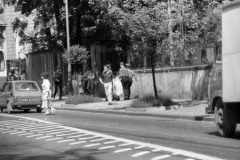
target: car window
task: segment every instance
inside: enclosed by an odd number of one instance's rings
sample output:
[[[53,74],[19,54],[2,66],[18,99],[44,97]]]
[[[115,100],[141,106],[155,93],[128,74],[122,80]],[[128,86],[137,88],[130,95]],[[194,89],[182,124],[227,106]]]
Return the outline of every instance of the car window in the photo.
[[[15,85],[15,90],[18,91],[37,91],[38,89],[37,85],[35,84],[37,83],[31,82],[16,82]]]

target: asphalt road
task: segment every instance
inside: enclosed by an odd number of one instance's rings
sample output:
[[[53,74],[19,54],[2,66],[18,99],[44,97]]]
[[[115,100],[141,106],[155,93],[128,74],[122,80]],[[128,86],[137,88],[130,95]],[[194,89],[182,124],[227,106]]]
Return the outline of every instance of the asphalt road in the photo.
[[[51,128],[53,124],[37,123],[35,129],[32,121],[27,121],[17,118],[13,122],[11,117],[5,117],[6,113],[0,113],[0,138],[1,142],[0,159],[11,159],[11,157],[22,157],[22,159],[85,159],[89,160],[108,159],[112,159],[116,160],[121,159],[151,159],[156,160],[161,159],[176,160],[180,159],[187,160],[195,160],[216,157],[228,160],[240,160],[240,134],[238,126],[236,135],[232,138],[224,138],[218,136],[213,122],[193,121],[172,119],[118,115],[105,114],[101,113],[93,113],[70,111],[57,111],[55,115],[50,115],[46,116],[41,113],[32,112],[28,113],[17,111],[9,116],[30,117],[45,121],[57,123],[61,127],[55,129]],[[40,130],[46,125],[46,132]],[[59,135],[50,134],[56,132],[61,132],[63,129],[63,133],[55,133]],[[61,139],[52,140],[56,137]],[[72,128],[61,128],[64,126]],[[17,125],[19,120],[21,125]],[[42,126],[38,129],[39,125],[44,125]],[[15,146],[17,149],[13,149]],[[11,154],[9,152],[10,148]]]

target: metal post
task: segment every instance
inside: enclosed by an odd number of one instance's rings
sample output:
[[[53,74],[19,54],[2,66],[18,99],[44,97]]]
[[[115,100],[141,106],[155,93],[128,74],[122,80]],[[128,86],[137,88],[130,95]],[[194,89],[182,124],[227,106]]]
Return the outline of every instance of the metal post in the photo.
[[[68,86],[69,92],[71,95],[72,91],[72,83],[71,68],[70,53],[70,42],[69,27],[69,21],[68,6],[68,0],[63,0],[65,1],[65,5],[66,19],[66,26],[67,42],[67,52],[69,56],[68,63]]]
[[[170,50],[170,66],[173,67],[174,67],[174,57],[172,43],[172,24],[171,11],[172,13],[171,8],[171,0],[168,0],[168,7],[169,21],[168,27],[169,35]]]

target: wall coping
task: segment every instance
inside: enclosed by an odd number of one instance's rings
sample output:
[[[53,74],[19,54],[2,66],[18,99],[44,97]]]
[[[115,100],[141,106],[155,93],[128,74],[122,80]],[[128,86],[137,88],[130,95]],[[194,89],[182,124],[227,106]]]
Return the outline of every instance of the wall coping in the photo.
[[[187,71],[200,70],[206,70],[211,68],[213,66],[209,65],[197,65],[195,66],[191,66],[181,67],[177,67],[169,68],[171,67],[165,68],[156,68],[155,71],[156,73],[169,72]],[[152,73],[152,70],[150,69],[134,69],[132,70],[136,73]]]

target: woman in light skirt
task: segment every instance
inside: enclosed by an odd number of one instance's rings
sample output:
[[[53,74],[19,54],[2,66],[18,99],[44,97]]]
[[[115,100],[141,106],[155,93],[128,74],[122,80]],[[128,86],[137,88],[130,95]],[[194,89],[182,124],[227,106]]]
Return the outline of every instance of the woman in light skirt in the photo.
[[[52,94],[50,88],[51,85],[48,79],[46,78],[48,78],[48,74],[45,72],[43,72],[41,77],[43,80],[42,87],[43,91],[42,92],[42,108],[46,110],[45,115],[49,115],[50,114],[49,109],[51,110],[52,114],[54,114],[55,110],[52,106],[51,97]]]

